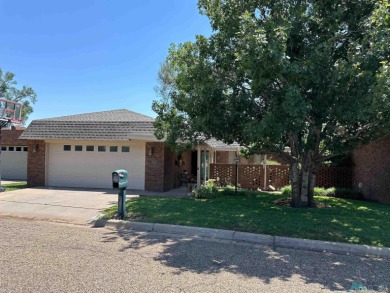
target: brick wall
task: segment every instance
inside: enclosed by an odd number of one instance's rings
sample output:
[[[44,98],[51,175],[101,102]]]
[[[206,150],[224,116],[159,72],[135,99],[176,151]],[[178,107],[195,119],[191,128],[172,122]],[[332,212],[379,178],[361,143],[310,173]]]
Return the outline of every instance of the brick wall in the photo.
[[[164,143],[160,142],[146,142],[145,155],[145,190],[157,191],[161,192],[164,191],[164,147],[165,149]],[[149,149],[152,148],[153,152],[151,155]]]
[[[376,200],[383,203],[390,204],[390,193],[389,189],[390,175],[390,135],[372,142],[366,146],[356,150],[352,154],[352,158],[354,163],[353,176],[353,187],[358,190],[361,190],[363,194],[367,199]]]
[[[178,186],[178,177],[179,171],[178,160],[178,156],[171,150],[166,147],[165,146],[164,153],[164,191],[167,191],[174,188]]]
[[[279,165],[267,166],[265,173],[263,165],[243,164],[238,164],[238,184],[243,188],[255,190],[259,188],[263,188],[266,181],[266,186],[271,185],[278,189],[289,184],[289,166],[283,165]],[[317,176],[316,186],[323,187],[337,187],[350,188],[351,184],[352,172],[350,168],[340,167],[320,167]],[[215,179],[219,178],[222,182],[234,185],[236,177],[235,164],[210,164],[210,178]],[[265,174],[266,176],[265,181],[264,181]]]
[[[41,186],[45,186],[45,145],[44,141],[40,140],[28,140],[28,151],[27,174],[27,183],[29,187]]]
[[[28,141],[27,140],[19,139],[19,136],[23,133],[24,129],[2,129],[1,134],[2,135],[1,140],[1,145],[6,146],[26,146],[28,145]]]

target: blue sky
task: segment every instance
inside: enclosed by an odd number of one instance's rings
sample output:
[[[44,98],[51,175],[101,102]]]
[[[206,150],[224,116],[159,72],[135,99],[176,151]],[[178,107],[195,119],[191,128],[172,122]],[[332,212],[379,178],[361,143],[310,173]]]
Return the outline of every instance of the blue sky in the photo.
[[[157,83],[157,73],[161,62],[165,59],[170,44],[194,40],[197,34],[209,35],[211,31],[207,17],[199,15],[196,0],[158,0],[96,1],[84,0],[80,1],[0,0],[0,24],[1,28],[0,67],[4,71],[10,71],[15,73],[18,84],[32,86],[37,93],[38,101],[29,120],[75,114],[124,108],[155,117],[155,113],[151,109],[152,100],[158,99],[153,89]]]

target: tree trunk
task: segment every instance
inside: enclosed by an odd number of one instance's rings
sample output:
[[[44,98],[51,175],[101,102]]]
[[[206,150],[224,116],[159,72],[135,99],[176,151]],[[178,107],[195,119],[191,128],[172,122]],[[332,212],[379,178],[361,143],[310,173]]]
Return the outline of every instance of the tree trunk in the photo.
[[[309,151],[300,169],[298,163],[292,163],[290,166],[291,170],[290,173],[291,177],[292,195],[292,205],[295,207],[310,207],[314,206],[313,195],[314,197],[314,189],[316,177],[316,173],[317,167],[316,167],[312,157],[313,151]]]
[[[299,180],[299,167],[297,162],[294,162],[290,164],[290,173],[292,192],[292,206],[299,206],[300,204],[300,190],[299,185],[300,187]]]
[[[308,199],[308,206],[311,207],[315,207],[314,198],[314,189],[316,181],[317,167],[318,166],[312,166],[312,168],[309,176],[309,182]]]

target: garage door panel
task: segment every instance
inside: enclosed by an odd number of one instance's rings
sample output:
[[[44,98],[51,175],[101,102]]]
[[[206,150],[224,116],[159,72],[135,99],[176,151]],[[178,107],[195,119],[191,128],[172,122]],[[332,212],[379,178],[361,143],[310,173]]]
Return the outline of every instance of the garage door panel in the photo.
[[[2,151],[1,156],[1,172],[3,178],[7,179],[11,179],[26,180],[27,178],[27,151]],[[13,148],[16,149],[16,147]]]
[[[114,170],[121,169],[126,169],[129,173],[129,189],[144,189],[145,175],[145,143],[140,143],[135,146],[130,145],[130,152],[121,152],[121,147],[118,147],[118,152],[109,152],[109,146],[99,142],[91,145],[95,145],[95,152],[86,152],[86,146],[91,144],[83,144],[83,151],[79,152],[74,151],[74,145],[70,151],[63,151],[63,144],[49,144],[48,150],[48,164],[47,185],[52,186],[76,187],[97,188],[112,188],[111,175]],[[97,152],[97,145],[106,145],[107,152]]]

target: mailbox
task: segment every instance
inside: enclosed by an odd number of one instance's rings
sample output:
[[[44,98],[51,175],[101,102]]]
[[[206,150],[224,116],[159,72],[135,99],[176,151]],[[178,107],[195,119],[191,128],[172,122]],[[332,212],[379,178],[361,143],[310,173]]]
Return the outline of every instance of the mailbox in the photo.
[[[125,170],[117,170],[113,172],[112,173],[112,178],[113,188],[116,189],[126,189],[128,185],[128,172]]]

